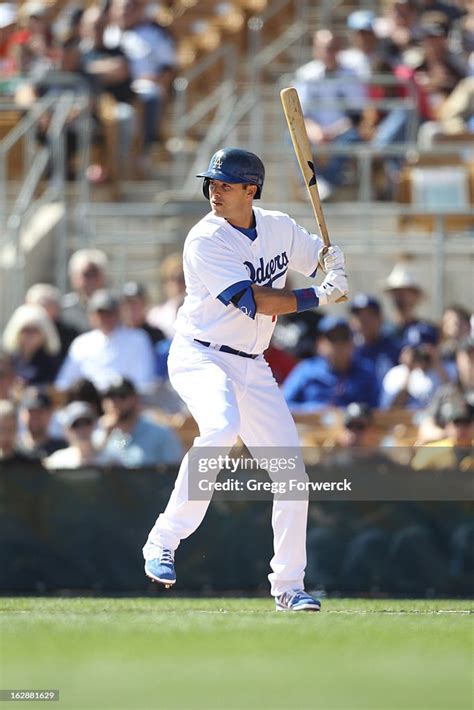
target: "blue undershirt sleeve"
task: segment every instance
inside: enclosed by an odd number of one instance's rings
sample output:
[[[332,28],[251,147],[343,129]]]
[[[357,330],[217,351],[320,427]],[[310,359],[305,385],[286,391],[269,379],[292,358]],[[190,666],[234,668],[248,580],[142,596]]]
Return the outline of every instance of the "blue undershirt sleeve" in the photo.
[[[253,283],[249,280],[245,280],[233,284],[220,293],[217,297],[226,307],[231,303],[233,297],[237,294],[245,289]]]

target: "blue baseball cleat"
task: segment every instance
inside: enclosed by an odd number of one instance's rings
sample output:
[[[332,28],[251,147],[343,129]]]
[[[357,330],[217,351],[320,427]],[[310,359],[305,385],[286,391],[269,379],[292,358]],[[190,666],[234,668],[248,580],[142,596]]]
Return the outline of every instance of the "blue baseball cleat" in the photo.
[[[145,572],[148,577],[154,581],[161,583],[167,588],[176,583],[176,574],[174,566],[174,553],[169,549],[161,548],[157,547],[157,557],[145,561]]]
[[[276,611],[320,611],[321,605],[320,601],[307,593],[303,590],[293,590],[283,593],[275,598],[276,604]]]

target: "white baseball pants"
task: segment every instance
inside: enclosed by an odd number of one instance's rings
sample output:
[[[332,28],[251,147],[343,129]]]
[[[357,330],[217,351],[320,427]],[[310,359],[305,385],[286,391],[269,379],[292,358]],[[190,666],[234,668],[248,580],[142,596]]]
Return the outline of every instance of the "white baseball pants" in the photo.
[[[270,367],[262,356],[254,360],[208,348],[177,334],[172,344],[168,362],[171,383],[186,404],[199,426],[200,436],[194,440],[194,447],[226,447],[229,452],[239,435],[251,454],[254,447],[300,447],[296,427],[283,396],[273,377]],[[273,572],[269,575],[272,595],[276,596],[292,589],[302,589],[306,562],[306,535],[308,499],[300,500],[273,500],[272,523],[274,539],[274,555],[270,563]],[[165,510],[158,518],[143,549],[145,559],[155,556],[152,544],[175,550],[181,541],[193,533],[203,520],[210,500],[188,500],[188,454],[181,464],[172,494]]]

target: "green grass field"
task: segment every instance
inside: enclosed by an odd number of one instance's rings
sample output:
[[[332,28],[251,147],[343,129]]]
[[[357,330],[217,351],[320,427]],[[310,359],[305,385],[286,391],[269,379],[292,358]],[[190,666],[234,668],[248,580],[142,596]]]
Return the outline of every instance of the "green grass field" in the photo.
[[[321,614],[276,614],[271,599],[179,599],[170,594],[161,594],[154,599],[60,598],[0,598],[0,687],[6,689],[60,689],[59,703],[0,703],[0,710],[12,707],[41,707],[99,710],[107,708],[160,709],[275,709],[414,710],[427,709],[467,710],[473,707],[472,683],[473,655],[472,603],[464,601],[325,600]]]

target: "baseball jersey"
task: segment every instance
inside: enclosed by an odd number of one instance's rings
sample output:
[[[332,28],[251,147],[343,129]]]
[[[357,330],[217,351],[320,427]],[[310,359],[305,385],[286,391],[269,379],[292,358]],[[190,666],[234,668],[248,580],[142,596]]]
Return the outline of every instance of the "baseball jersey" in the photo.
[[[254,320],[230,303],[226,304],[218,297],[236,284],[254,284],[280,289],[285,286],[288,269],[292,269],[306,276],[314,276],[318,262],[318,253],[323,244],[321,237],[309,233],[286,214],[254,207],[257,237],[253,240],[222,218],[209,213],[193,227],[186,238],[183,254],[183,264],[186,286],[186,296],[177,316],[176,331],[186,337],[196,338],[220,345],[225,345],[252,354],[260,354],[268,347],[275,325],[276,317],[256,313]]]

